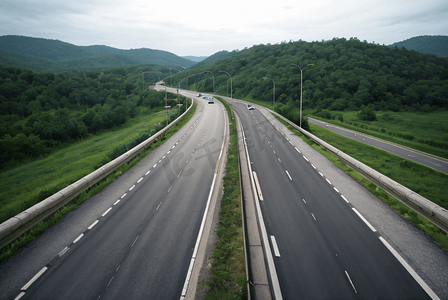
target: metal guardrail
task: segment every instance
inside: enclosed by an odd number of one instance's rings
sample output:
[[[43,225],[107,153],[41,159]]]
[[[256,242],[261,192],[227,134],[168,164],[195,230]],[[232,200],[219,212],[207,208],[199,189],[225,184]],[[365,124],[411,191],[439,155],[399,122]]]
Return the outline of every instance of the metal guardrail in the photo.
[[[287,122],[303,134],[336,156],[343,162],[378,186],[421,215],[445,232],[448,233],[448,211],[424,197],[420,195],[364,164],[353,158],[303,129],[284,117],[277,113],[269,110],[269,111]]]
[[[148,145],[174,125],[192,108],[194,101],[192,100],[190,107],[181,115],[168,125],[149,138],[125,153],[91,173],[56,193],[13,217],[0,224],[0,249],[30,229],[36,224],[49,216],[87,189],[116,170],[138,154]]]

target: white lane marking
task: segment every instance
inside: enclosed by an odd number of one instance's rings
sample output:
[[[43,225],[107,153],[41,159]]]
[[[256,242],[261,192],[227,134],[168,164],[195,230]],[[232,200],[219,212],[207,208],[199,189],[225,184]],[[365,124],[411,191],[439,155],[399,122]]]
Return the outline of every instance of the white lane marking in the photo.
[[[292,178],[287,170],[284,171],[287,173],[287,174],[290,180],[292,181]]]
[[[304,155],[303,158],[309,162],[309,161]]]
[[[100,221],[98,220],[97,220],[91,224],[87,229],[90,230]]]
[[[135,186],[135,185],[131,186],[129,189],[129,191],[132,191],[133,188],[134,190]]]
[[[143,180],[143,177],[142,177],[136,182],[139,183]]]
[[[323,178],[323,174],[321,172],[317,172],[322,176]]]
[[[159,160],[159,163],[161,163],[161,160]]]
[[[275,237],[274,236],[274,235],[269,236],[271,237],[271,240],[274,251],[275,256],[280,257],[279,249],[278,248]]]
[[[396,251],[381,235],[379,238],[381,241],[396,258],[405,268],[410,274],[420,285],[431,298],[440,300],[440,299],[432,290],[422,279]]]
[[[335,187],[333,187],[335,191],[339,193],[338,189]]]
[[[162,157],[162,161],[166,156],[166,155]]]
[[[259,200],[262,201],[264,200],[263,197],[261,190],[261,189],[258,179],[257,173],[255,171],[251,171],[253,172],[253,175],[256,186],[258,192]]]
[[[145,175],[148,175],[150,172],[150,170],[146,172]]]
[[[85,234],[81,234],[73,241],[73,245],[74,244],[80,240],[84,235]]]
[[[26,291],[40,276],[49,268],[45,266],[26,284],[21,288],[21,291]]]
[[[113,281],[114,277],[113,275],[109,282],[106,288],[108,288],[112,281]]]
[[[278,157],[278,161],[281,163],[280,157],[279,159]]]
[[[345,196],[341,195],[342,199],[343,198],[348,204],[349,202],[346,198]]]
[[[122,200],[127,194],[128,193],[124,193],[121,197]]]
[[[178,179],[181,174],[183,170],[181,170],[177,176]]]
[[[355,208],[352,208],[352,209],[359,217],[359,219],[360,217],[362,221],[363,220],[366,225],[374,232],[378,231],[362,216]]]
[[[64,249],[59,252],[58,256],[61,257],[70,249],[69,247],[65,247]]]
[[[290,144],[294,146],[295,145],[291,142],[293,141],[289,141]]]
[[[311,165],[315,170],[316,168],[312,163]]]
[[[109,212],[110,212],[111,209],[112,211],[112,207],[111,207],[103,213],[102,216],[103,217]]]
[[[131,246],[132,248],[138,239],[139,237],[139,235],[138,235],[132,244]]]
[[[327,179],[326,180],[331,186],[331,182]]]
[[[348,278],[348,279],[350,282],[356,294],[357,292],[357,291],[349,275],[347,271],[345,271],[345,273]]]
[[[273,151],[274,155],[276,153],[274,149]]]
[[[307,203],[305,199],[302,199],[305,204]]]
[[[168,193],[171,191],[172,187],[171,185],[167,192]]]
[[[302,153],[301,152],[296,146],[295,149],[298,153]]]
[[[154,169],[157,165],[157,162],[153,167]]]
[[[25,292],[21,292],[14,300],[18,300],[22,298],[25,294]]]
[[[158,210],[162,203],[163,202],[160,202],[156,209],[156,212]]]
[[[119,198],[113,205],[115,206],[116,205],[120,202]]]
[[[168,154],[172,151],[170,150],[166,153]]]
[[[312,212],[311,214],[314,219],[315,221],[316,219],[316,218]]]

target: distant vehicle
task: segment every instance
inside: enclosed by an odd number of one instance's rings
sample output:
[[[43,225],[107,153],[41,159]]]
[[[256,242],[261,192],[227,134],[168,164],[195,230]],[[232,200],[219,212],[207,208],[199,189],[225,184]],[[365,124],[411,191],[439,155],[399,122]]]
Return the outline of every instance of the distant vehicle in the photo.
[[[209,96],[207,95],[204,97],[202,98],[208,101],[208,104],[213,104],[214,102],[214,100],[213,96]]]
[[[201,97],[202,95],[203,94],[199,93],[198,92],[197,97]]]
[[[252,105],[248,104],[247,105],[248,110],[255,110],[255,109]]]

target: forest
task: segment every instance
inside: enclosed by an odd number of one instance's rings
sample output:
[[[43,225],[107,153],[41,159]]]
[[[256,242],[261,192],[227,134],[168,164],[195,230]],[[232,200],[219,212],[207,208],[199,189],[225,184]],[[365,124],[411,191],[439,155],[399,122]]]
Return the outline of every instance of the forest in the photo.
[[[75,70],[58,73],[46,72],[37,72],[27,69],[4,65],[0,65],[0,168],[12,167],[27,159],[39,157],[48,153],[54,149],[96,133],[101,130],[113,128],[125,123],[129,119],[141,113],[149,113],[151,109],[158,107],[162,109],[165,104],[165,93],[160,93],[146,88],[151,84],[170,74],[170,69],[162,66],[132,66],[89,71]]]
[[[299,104],[300,95],[301,67],[303,71],[303,107],[309,109],[339,111],[347,110],[351,111],[360,110],[370,105],[373,110],[406,111],[421,111],[448,110],[448,59],[397,47],[382,46],[353,38],[348,39],[336,39],[319,42],[286,42],[276,45],[258,45],[239,51],[219,60],[213,65],[202,65],[198,64],[174,77],[174,82],[178,82],[187,76],[206,70],[210,71],[214,74],[216,93],[230,96],[230,80],[228,75],[219,71],[226,71],[232,76],[233,90],[233,97],[271,101],[273,97],[273,80],[275,84],[275,92],[276,110],[295,110]],[[213,92],[213,78],[209,72],[190,77],[188,85],[202,91]]]

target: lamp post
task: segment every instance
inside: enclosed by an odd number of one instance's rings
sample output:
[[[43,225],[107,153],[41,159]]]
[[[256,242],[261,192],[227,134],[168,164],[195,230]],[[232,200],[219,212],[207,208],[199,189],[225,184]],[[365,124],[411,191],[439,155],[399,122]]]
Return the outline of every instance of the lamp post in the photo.
[[[273,109],[275,112],[275,83],[273,79],[267,77],[263,77],[264,80],[268,79],[272,80],[273,84]]]
[[[301,68],[300,68],[301,67],[295,64],[290,64],[293,65],[299,68],[300,69],[301,73],[301,83],[300,100],[300,122],[299,126],[301,129],[302,117],[302,86],[303,70],[305,68],[310,65],[314,65],[312,64],[307,64],[303,69]]]
[[[232,110],[233,108],[233,93],[232,78],[231,76],[228,72],[224,71],[218,70],[218,72],[222,72],[227,74],[230,78],[231,82],[231,100]]]

